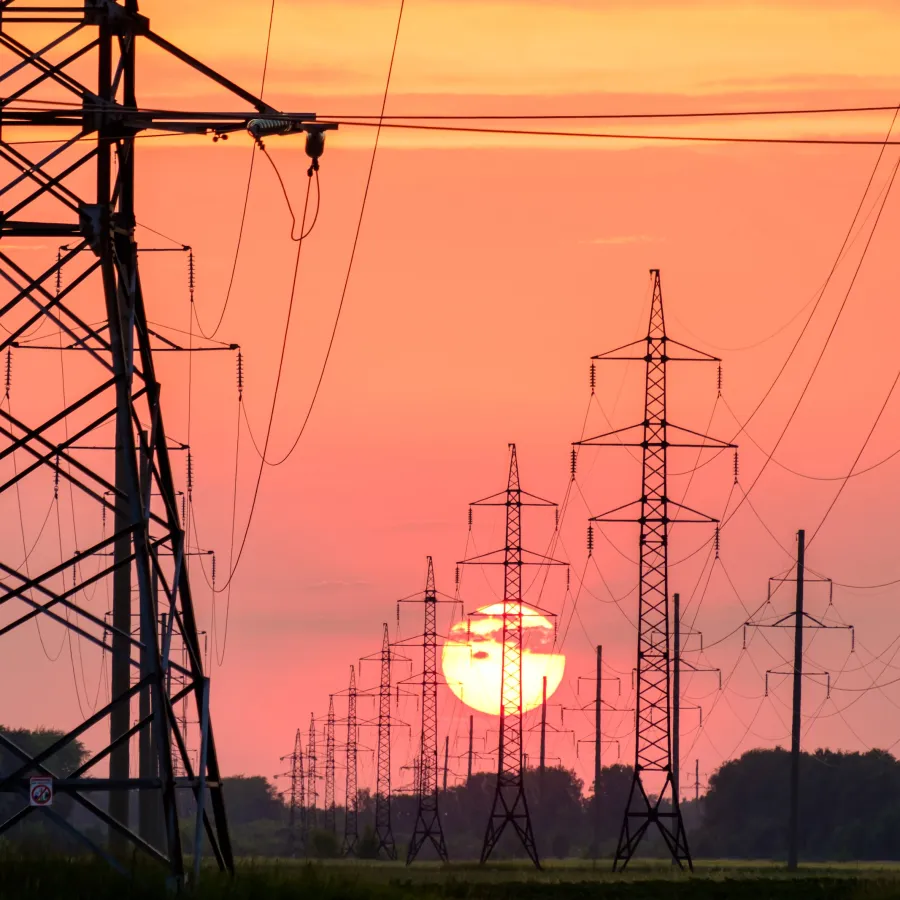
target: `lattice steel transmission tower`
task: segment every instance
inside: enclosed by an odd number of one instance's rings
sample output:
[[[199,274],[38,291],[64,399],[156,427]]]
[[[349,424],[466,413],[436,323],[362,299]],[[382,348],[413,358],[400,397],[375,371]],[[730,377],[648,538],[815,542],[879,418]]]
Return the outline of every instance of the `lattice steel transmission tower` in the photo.
[[[289,855],[293,857],[297,856],[297,833],[298,817],[302,820],[304,813],[303,809],[305,800],[304,768],[301,732],[298,727],[295,736],[295,743],[293,752],[280,760],[290,762],[290,769],[287,774],[290,780],[289,795],[289,810],[288,833]]]
[[[423,601],[424,608],[422,692],[422,719],[419,758],[415,781],[417,797],[417,811],[413,834],[408,848],[407,865],[411,864],[427,840],[430,841],[441,860],[447,862],[448,854],[439,813],[437,719],[437,606],[438,602],[432,556],[427,557],[426,583]]]
[[[395,860],[397,856],[391,821],[391,713],[390,709],[391,693],[391,670],[392,650],[389,639],[388,625],[384,622],[383,631],[383,642],[380,656],[381,672],[378,698],[377,763],[376,792],[375,801],[375,835],[377,843],[376,853],[384,852],[390,860]]]
[[[507,826],[511,825],[535,866],[541,868],[524,789],[522,726],[522,651],[523,629],[522,566],[527,565],[567,565],[565,563],[522,548],[521,537],[521,513],[523,505],[556,508],[556,504],[521,490],[515,443],[510,445],[510,466],[506,490],[475,502],[471,506],[498,506],[506,508],[506,539],[504,548],[463,560],[459,564],[502,565],[504,570],[504,590],[502,606],[502,628],[503,642],[500,693],[500,716],[497,783],[482,849],[481,862],[487,861]],[[544,614],[542,610],[532,606],[527,614]]]
[[[307,804],[306,827],[306,845],[309,845],[308,836],[309,832],[317,827],[317,803],[318,799],[317,776],[317,738],[315,722],[315,717],[311,713],[308,736],[307,749],[307,785],[306,794]]]
[[[134,0],[44,0],[4,0],[0,9],[0,79],[4,96],[0,99],[1,235],[4,245],[29,245],[28,264],[1,250],[0,354],[40,327],[59,337],[61,350],[78,351],[64,401],[42,397],[13,415],[8,392],[0,416],[0,459],[12,461],[16,473],[0,483],[0,503],[14,503],[21,492],[30,502],[52,477],[69,487],[79,522],[98,522],[109,512],[113,529],[97,537],[86,524],[52,564],[2,548],[4,619],[0,633],[19,635],[34,620],[54,623],[110,658],[110,701],[90,715],[75,716],[76,724],[47,750],[31,753],[0,735],[0,746],[19,763],[0,779],[0,791],[19,794],[24,806],[0,826],[0,834],[34,813],[56,823],[124,873],[136,848],[163,865],[177,887],[186,879],[182,837],[186,809],[192,807],[194,848],[206,841],[220,869],[234,869],[209,702],[210,684],[204,669],[186,558],[186,548],[148,322],[156,305],[142,293],[136,236],[137,139],[152,131],[220,135],[249,129],[256,135],[313,129],[316,153],[322,137],[309,114],[284,114],[156,34]],[[138,45],[149,46],[221,90],[230,112],[214,113],[140,108],[138,86]],[[34,773],[53,778],[54,791],[69,795],[82,812],[77,825],[52,807],[29,806],[26,778]],[[50,760],[86,737],[93,752],[74,775],[60,779]],[[112,622],[108,623],[89,606],[97,584],[112,581]],[[131,828],[130,796],[152,796],[154,803],[141,803],[141,834]],[[186,696],[195,707],[187,735],[173,708]],[[137,777],[130,763],[131,743],[147,748]],[[28,668],[17,673],[20,688],[39,689]],[[158,807],[162,824],[150,831],[147,810]],[[187,666],[171,656],[172,645],[187,648]],[[193,804],[176,803],[176,789],[192,792]],[[96,840],[96,824],[108,829],[108,848]],[[201,852],[193,852],[193,879],[199,878]],[[186,750],[190,745],[200,753],[196,765]],[[168,628],[161,634],[157,622],[164,612]],[[178,673],[173,691],[166,673]],[[108,764],[108,779],[96,774]],[[94,802],[105,791],[109,802]]]
[[[325,810],[325,829],[336,834],[335,781],[335,723],[334,700],[333,695],[330,695],[326,724],[326,736],[325,741],[326,747],[324,804]]]
[[[345,803],[346,809],[342,852],[346,857],[355,854],[359,837],[358,830],[358,798],[357,775],[358,736],[357,713],[357,691],[354,665],[351,666],[348,693],[347,735],[346,748],[346,778]]]
[[[721,449],[734,446],[668,422],[666,374],[669,361],[717,362],[721,360],[668,338],[666,332],[659,270],[652,269],[653,289],[647,338],[593,357],[597,361],[632,360],[645,362],[645,408],[643,422],[577,442],[574,446],[607,446],[640,448],[642,456],[642,489],[640,499],[590,519],[596,523],[639,523],[639,596],[636,683],[636,741],[634,773],[613,867],[626,867],[650,825],[656,824],[674,860],[681,866],[693,867],[677,795],[673,793],[671,678],[672,656],[668,580],[668,549],[673,507],[679,523],[716,523],[716,519],[669,499],[666,462],[669,448]],[[693,355],[670,356],[672,346]],[[631,349],[643,346],[646,351],[639,355],[627,355]],[[629,442],[627,434],[637,432],[639,438]]]

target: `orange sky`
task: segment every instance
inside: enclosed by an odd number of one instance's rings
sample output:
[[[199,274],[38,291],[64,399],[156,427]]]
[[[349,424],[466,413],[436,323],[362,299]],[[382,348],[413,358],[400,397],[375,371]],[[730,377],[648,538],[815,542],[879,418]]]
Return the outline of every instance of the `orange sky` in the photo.
[[[874,163],[877,148],[680,145],[537,138],[436,137],[389,132],[383,138],[337,344],[309,430],[289,462],[266,472],[244,559],[236,575],[225,663],[212,669],[215,722],[224,770],[272,775],[311,711],[325,713],[328,693],[344,689],[349,665],[379,647],[382,621],[396,625],[394,600],[423,586],[426,553],[434,556],[439,589],[452,593],[454,564],[465,553],[467,503],[505,484],[508,441],[517,442],[524,486],[559,501],[567,490],[569,442],[580,437],[588,401],[588,357],[646,331],[648,267],[661,267],[670,335],[724,357],[724,398],[740,418],[749,414],[788,353],[805,317],[794,318],[826,278]],[[574,112],[897,103],[900,82],[893,45],[900,9],[888,2],[685,3],[498,2],[407,0],[388,112]],[[775,458],[787,466],[821,476],[839,474],[851,465],[897,371],[890,337],[900,325],[893,285],[892,245],[900,219],[892,196],[820,369]],[[377,113],[396,19],[397,3],[278,1],[265,98],[279,107],[339,115]],[[200,319],[217,319],[231,266],[251,147],[240,135],[226,144],[198,138],[140,143],[139,221],[196,248]],[[330,134],[321,167],[321,217],[304,251],[284,384],[272,432],[275,456],[289,446],[306,409],[339,299],[374,135],[368,128]],[[708,645],[747,618],[724,572],[751,610],[765,597],[766,578],[784,570],[796,528],[815,529],[839,483],[798,479],[771,464],[722,538],[722,552],[696,621]],[[293,262],[288,217],[270,169],[259,159],[234,293],[220,336],[245,348],[247,412],[257,437],[264,433]],[[561,553],[572,562],[573,591],[586,571],[575,620],[560,572],[550,579],[540,604],[560,611],[568,669],[556,699],[576,706],[576,677],[593,673],[592,645],[602,642],[608,664],[623,673],[621,706],[628,703],[635,631],[605,591],[626,595],[636,580],[634,533],[609,528],[586,569],[586,507],[578,493],[565,516]],[[721,696],[711,675],[686,680],[687,695],[702,698],[705,728],[694,746],[695,714],[685,711],[684,753],[707,774],[734,752],[787,740],[789,694],[784,686],[763,697],[763,672],[790,651],[784,633],[756,637],[742,655],[740,633],[707,652],[706,661],[734,674]],[[227,569],[236,399],[233,356],[211,353],[194,357],[191,438],[197,471],[196,514],[201,540]],[[846,583],[898,578],[890,511],[898,498],[898,461],[851,481],[809,552],[810,566]],[[155,29],[255,91],[259,86],[268,4],[197,3],[143,3]],[[835,589],[839,614],[858,626],[855,657],[843,632],[817,635],[809,655],[842,688],[892,680],[895,590],[862,593]],[[805,738],[806,746],[885,747],[900,739],[896,687],[864,694],[834,691]],[[863,248],[867,231],[853,244],[786,374],[748,430],[764,448],[774,444],[815,361]],[[238,108],[147,48],[140,76],[144,105]],[[639,472],[619,450],[584,454],[578,482],[594,513],[638,494]],[[891,114],[852,117],[690,125],[700,133],[885,135]],[[151,320],[185,328],[189,323],[181,255],[146,256],[143,269]],[[638,369],[603,369],[587,430],[604,431],[603,408],[617,427],[639,421],[642,386]],[[715,368],[672,375],[671,419],[705,429],[716,397]],[[12,724],[64,723],[73,692],[64,660],[38,668],[62,686],[43,711],[11,699],[3,720]],[[186,437],[186,360],[169,355],[159,362],[171,434]],[[720,514],[733,479],[729,456],[707,467],[691,483],[688,504]],[[268,141],[299,205],[307,167],[299,138]],[[865,466],[897,448],[897,397],[862,457]],[[258,463],[243,432],[237,521],[243,529]],[[500,586],[469,570],[462,585],[467,610],[491,601]],[[672,570],[671,588],[689,597],[701,576],[705,551]],[[461,736],[468,713],[444,690],[441,728]],[[501,522],[477,516],[474,539],[482,552],[502,541]],[[589,746],[576,758],[567,734],[549,751],[590,777]],[[671,557],[678,560],[708,537],[694,526],[675,531]],[[740,483],[749,488],[764,458],[743,436]],[[526,519],[525,543],[545,550],[552,522]],[[708,430],[730,440],[736,424],[719,401]],[[396,738],[396,769],[414,753],[416,728]],[[885,184],[897,152],[888,151],[866,211]],[[210,596],[195,576],[202,623],[210,623]],[[591,722],[571,712],[565,725],[590,738]],[[807,712],[824,703],[824,690],[809,682]],[[609,731],[626,735],[630,717],[609,715]],[[99,660],[86,655],[87,681],[94,684]],[[407,608],[400,633],[410,635],[418,624]],[[372,761],[363,754],[361,784],[370,780]],[[672,471],[690,468],[691,459],[672,456]],[[28,360],[17,376],[25,403]],[[825,604],[811,588],[811,610],[821,614]],[[633,595],[620,604],[629,618],[636,612]],[[398,713],[415,724],[414,703]],[[653,126],[670,134],[689,126]]]

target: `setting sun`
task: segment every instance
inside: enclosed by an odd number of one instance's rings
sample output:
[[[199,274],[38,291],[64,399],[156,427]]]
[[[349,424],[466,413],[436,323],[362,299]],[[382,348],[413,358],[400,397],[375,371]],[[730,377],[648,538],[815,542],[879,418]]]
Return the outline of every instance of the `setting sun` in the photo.
[[[502,654],[502,602],[479,608],[476,618],[454,625],[442,651],[442,667],[448,686],[465,704],[483,713],[499,715]],[[565,655],[554,652],[554,628],[546,617],[523,604],[522,703],[524,713],[541,705],[542,679],[546,675],[548,699],[561,684],[565,666]]]

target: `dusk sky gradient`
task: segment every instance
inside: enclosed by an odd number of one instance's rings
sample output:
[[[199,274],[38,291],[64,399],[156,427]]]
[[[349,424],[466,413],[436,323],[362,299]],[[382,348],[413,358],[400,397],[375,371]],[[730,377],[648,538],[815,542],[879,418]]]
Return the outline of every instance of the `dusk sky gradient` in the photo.
[[[606,525],[587,561],[587,517],[639,496],[640,470],[625,450],[582,450],[575,488],[568,483],[570,442],[642,419],[641,367],[604,363],[593,400],[588,382],[590,356],[646,333],[651,266],[661,268],[669,336],[724,358],[722,397],[717,400],[715,365],[677,368],[670,379],[670,420],[740,444],[739,488],[730,451],[690,476],[672,478],[672,496],[719,517],[754,489],[722,531],[720,560],[712,559],[709,528],[675,527],[670,582],[708,649],[695,662],[722,668],[726,692],[712,675],[685,676],[686,703],[703,706],[703,729],[693,709],[683,712],[682,762],[708,775],[729,756],[790,740],[789,687],[777,676],[764,696],[764,674],[790,655],[789,633],[742,631],[741,625],[766,597],[767,579],[790,569],[796,529],[807,528],[810,568],[847,585],[900,579],[896,533],[900,456],[848,482],[820,532],[816,529],[842,483],[826,479],[849,471],[898,373],[894,336],[900,327],[894,262],[900,199],[888,187],[900,148],[886,148],[848,249],[786,370],[743,435],[735,421],[748,418],[784,363],[835,260],[879,154],[878,146],[768,146],[420,133],[387,129],[381,136],[360,242],[332,355],[307,432],[284,465],[265,470],[243,558],[234,578],[225,645],[225,595],[216,599],[217,652],[210,650],[214,723],[224,772],[273,775],[312,711],[324,717],[329,695],[346,689],[350,665],[379,649],[383,621],[402,637],[420,630],[420,607],[405,607],[397,625],[396,600],[424,588],[426,555],[433,555],[439,590],[454,594],[454,565],[467,553],[503,546],[502,511],[477,510],[472,535],[467,534],[467,503],[506,487],[509,442],[516,442],[524,488],[567,505],[555,554],[571,562],[571,591],[566,595],[564,568],[537,579],[530,600],[556,612],[567,672],[555,700],[583,706],[598,642],[610,667],[609,702],[628,708],[635,651],[636,530]],[[787,0],[779,3],[406,0],[387,114],[583,113],[889,105],[900,102],[897,3]],[[809,611],[856,625],[856,653],[845,631],[820,633],[811,639],[809,668],[832,673],[828,700],[822,677],[805,685],[805,748],[891,748],[900,741],[900,684],[864,691],[898,677],[900,632],[898,585],[878,590],[834,589],[834,607],[826,612],[827,589],[810,587]],[[277,0],[265,98],[278,108],[338,116],[378,114],[398,10],[397,2]],[[198,315],[205,329],[218,319],[231,271],[252,144],[247,135],[214,144],[206,137],[139,141],[138,221],[196,250]],[[305,244],[269,456],[280,458],[292,444],[311,399],[339,302],[375,135],[374,129],[344,127],[327,137],[318,223]],[[271,166],[258,154],[234,289],[218,338],[241,344],[246,370],[244,405],[256,441],[265,436],[293,269],[291,222]],[[200,545],[216,550],[220,584],[228,571],[237,399],[232,352],[193,357],[190,437],[196,470],[195,515]],[[155,30],[253,91],[261,84],[268,2],[143,2]],[[524,123],[525,127],[672,134],[886,137],[893,112],[837,116],[629,123]],[[229,109],[236,103],[149,47],[140,58],[139,95],[144,106]],[[190,331],[183,255],[149,253],[141,261],[150,320]],[[66,656],[38,670],[60,687],[42,710],[11,697],[1,720],[7,725],[69,724],[74,690]],[[169,433],[188,440],[187,358],[166,353],[159,363]],[[267,140],[297,210],[303,205],[307,162],[300,137]],[[896,451],[900,396],[893,396],[859,461],[862,469]],[[260,460],[242,425],[236,536],[245,530]],[[407,783],[418,734],[416,703],[404,699],[396,712],[412,729],[395,734],[395,782]],[[460,593],[467,612],[491,602],[503,588],[498,573],[465,570]],[[462,753],[469,711],[441,687],[440,729]],[[591,780],[591,749],[562,734],[548,750]],[[552,536],[553,514],[525,511],[525,545],[546,553]],[[609,713],[604,724],[631,763],[633,716]],[[770,463],[758,478],[847,299],[808,391]],[[212,626],[212,599],[195,558],[192,571],[202,628]],[[592,737],[592,713],[565,713],[576,739]],[[697,454],[671,451],[671,472],[691,470]],[[86,683],[94,690],[101,660],[85,652]],[[887,200],[851,291],[851,283],[885,195]],[[360,784],[372,782],[372,757],[362,753]],[[365,664],[360,683],[374,687],[378,667]],[[33,391],[21,362],[19,403]],[[788,587],[775,596],[775,611],[789,611]],[[442,608],[439,631],[450,628],[450,607]],[[495,721],[476,714],[479,735]],[[56,374],[34,376],[57,390]]]

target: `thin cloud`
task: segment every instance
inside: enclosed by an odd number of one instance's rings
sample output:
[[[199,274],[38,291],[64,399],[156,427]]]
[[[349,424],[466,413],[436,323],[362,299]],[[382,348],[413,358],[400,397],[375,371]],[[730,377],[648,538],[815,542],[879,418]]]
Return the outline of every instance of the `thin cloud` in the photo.
[[[618,245],[662,242],[661,238],[645,235],[615,235],[617,236],[600,237],[587,240],[580,242],[593,245]]]

